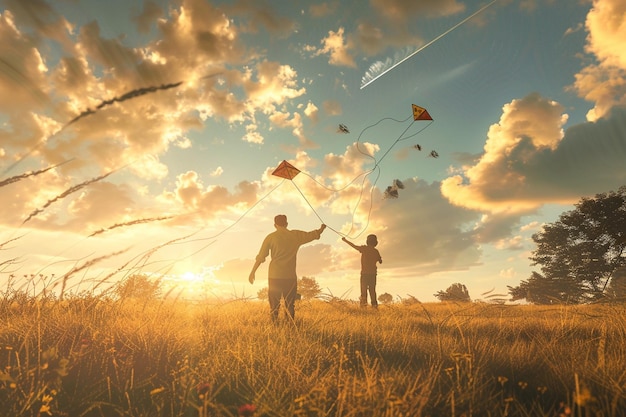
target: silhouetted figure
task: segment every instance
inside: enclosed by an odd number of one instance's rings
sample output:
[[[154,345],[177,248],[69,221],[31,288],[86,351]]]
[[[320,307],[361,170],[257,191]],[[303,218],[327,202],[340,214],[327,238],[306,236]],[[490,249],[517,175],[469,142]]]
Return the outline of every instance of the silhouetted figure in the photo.
[[[299,247],[319,238],[326,227],[323,223],[320,228],[309,232],[287,229],[288,222],[286,215],[277,215],[274,219],[275,231],[265,237],[249,277],[249,283],[254,284],[256,271],[260,265],[271,253],[271,259],[268,271],[268,295],[272,320],[277,321],[281,298],[284,298],[285,307],[289,316],[293,320],[295,316],[295,302],[297,291],[296,259]]]
[[[358,246],[349,241],[345,237],[341,239],[361,253],[361,264],[360,287],[361,289],[360,304],[363,307],[367,306],[367,301],[368,291],[371,301],[372,307],[377,308],[378,305],[376,293],[377,267],[377,263],[382,263],[382,259],[380,254],[376,247],[378,243],[376,235],[371,234],[367,236],[366,245]]]

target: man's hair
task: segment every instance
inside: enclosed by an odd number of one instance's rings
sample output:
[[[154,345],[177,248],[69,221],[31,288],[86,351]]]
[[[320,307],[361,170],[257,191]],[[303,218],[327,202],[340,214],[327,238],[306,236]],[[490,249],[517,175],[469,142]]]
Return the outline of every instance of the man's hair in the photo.
[[[377,236],[373,234],[371,234],[367,236],[366,243],[369,245],[376,246],[378,242],[377,240]]]
[[[276,215],[274,219],[274,224],[278,226],[286,227],[287,225],[287,219],[286,215],[282,214],[278,215]]]

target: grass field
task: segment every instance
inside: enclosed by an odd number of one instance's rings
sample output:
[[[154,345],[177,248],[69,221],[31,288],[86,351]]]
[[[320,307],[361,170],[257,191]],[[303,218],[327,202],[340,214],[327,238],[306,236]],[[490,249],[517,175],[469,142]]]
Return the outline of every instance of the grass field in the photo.
[[[33,298],[19,292],[5,292],[0,299],[0,414],[9,416],[415,416],[626,416],[626,309],[623,305],[551,306],[510,306],[479,303],[453,304],[441,303],[423,304],[414,299],[380,307],[378,311],[361,308],[347,300],[302,301],[297,305],[296,322],[270,323],[267,303],[243,299],[216,305],[158,301],[117,300],[86,296],[61,300]]]

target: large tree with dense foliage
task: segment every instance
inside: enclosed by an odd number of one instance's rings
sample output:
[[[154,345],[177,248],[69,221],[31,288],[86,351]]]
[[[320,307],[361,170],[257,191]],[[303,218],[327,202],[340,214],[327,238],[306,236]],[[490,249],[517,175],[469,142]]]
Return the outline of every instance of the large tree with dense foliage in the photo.
[[[531,277],[516,287],[508,287],[513,301],[523,299],[533,303],[543,304],[562,303],[579,303],[598,300],[604,297],[613,271],[626,264],[626,260],[623,256],[626,245],[626,186],[621,186],[618,191],[598,194],[593,198],[582,198],[575,206],[574,210],[563,213],[556,222],[544,225],[543,230],[531,236],[537,245],[530,258],[534,265],[540,265],[541,273],[533,272]]]
[[[321,293],[321,289],[314,277],[304,277],[304,276],[298,280],[298,292],[304,300],[312,299],[316,297]]]

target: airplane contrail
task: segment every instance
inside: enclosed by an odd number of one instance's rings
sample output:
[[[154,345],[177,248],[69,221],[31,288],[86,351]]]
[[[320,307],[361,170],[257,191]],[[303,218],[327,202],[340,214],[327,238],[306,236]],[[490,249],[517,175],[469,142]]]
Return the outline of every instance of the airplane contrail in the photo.
[[[440,39],[445,36],[477,15],[489,7],[498,0],[494,0],[492,1],[475,12],[446,31],[430,41],[412,53],[390,67],[382,72],[371,79],[365,82],[365,77],[363,77],[362,84],[360,88],[361,90],[378,79],[396,67],[412,57]]]

